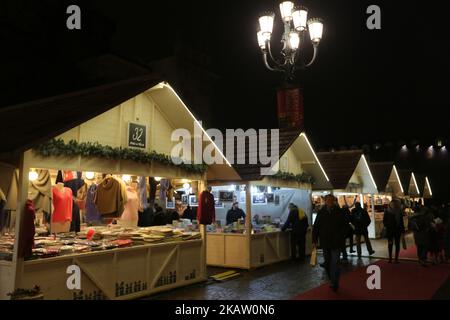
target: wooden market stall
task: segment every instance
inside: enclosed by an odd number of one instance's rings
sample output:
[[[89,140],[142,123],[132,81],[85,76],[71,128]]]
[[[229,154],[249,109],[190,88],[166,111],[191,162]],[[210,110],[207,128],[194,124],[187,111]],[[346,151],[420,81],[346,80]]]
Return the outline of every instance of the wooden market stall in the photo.
[[[340,206],[348,205],[350,209],[354,206],[355,202],[359,202],[363,205],[365,204],[372,221],[372,226],[375,226],[376,222],[374,198],[374,195],[378,193],[378,189],[370,168],[362,150],[353,150],[349,151],[325,152],[319,152],[317,155],[329,177],[330,183],[327,188],[314,187],[313,197],[315,205],[318,209],[322,204],[324,195],[330,193],[336,196]],[[369,237],[375,237],[374,229],[369,228]]]
[[[208,137],[200,146],[201,152],[207,142],[214,144],[202,127],[172,88],[166,83],[161,83],[152,78],[146,82],[136,81],[134,89],[123,90],[119,96],[121,85],[103,87],[45,100],[28,106],[32,110],[38,108],[54,113],[52,119],[63,119],[64,125],[59,126],[57,121],[53,124],[57,134],[43,137],[53,139],[50,144],[41,139],[28,141],[25,149],[2,155],[1,160],[9,165],[0,166],[0,174],[15,175],[10,181],[15,181],[9,189],[9,202],[14,202],[14,242],[13,261],[0,261],[0,299],[7,299],[6,294],[19,288],[30,289],[37,285],[41,287],[45,299],[132,299],[206,280],[206,241],[204,226],[200,226],[202,237],[198,240],[171,241],[166,243],[146,244],[103,251],[63,255],[49,258],[26,261],[20,256],[18,248],[22,247],[23,241],[21,234],[22,224],[25,218],[25,204],[28,197],[29,173],[38,170],[62,170],[145,177],[161,177],[165,179],[182,179],[191,183],[193,192],[198,193],[205,189],[206,166],[176,165],[169,161],[172,149],[178,141],[173,141],[171,136],[173,131],[180,128],[191,134],[193,140],[199,135]],[[68,278],[67,269],[74,264],[81,269],[82,290],[69,290],[66,284]],[[79,108],[80,117],[66,121],[65,115],[71,116],[73,109],[67,110],[66,106]],[[98,96],[110,97],[106,106]],[[121,156],[117,154],[120,147],[123,152]],[[183,154],[179,156],[185,158],[189,154]],[[106,150],[105,154],[98,150]],[[193,157],[193,150],[189,157]]]
[[[225,215],[233,202],[239,202],[245,210],[245,226],[237,233],[222,232],[207,232],[207,264],[213,266],[252,269],[289,259],[291,255],[290,233],[280,231],[276,227],[260,231],[254,218],[259,217],[266,221],[279,223],[286,220],[288,213],[287,207],[290,202],[294,203],[304,210],[311,226],[311,200],[312,180],[319,185],[328,184],[328,178],[322,168],[305,134],[297,131],[281,131],[280,136],[280,157],[273,169],[278,174],[271,176],[262,176],[260,165],[233,165],[238,175],[238,179],[215,175],[208,175],[208,183],[213,186],[213,192],[217,195],[220,203],[227,193],[230,200],[219,204],[220,208],[216,208],[216,219],[221,222],[221,226],[225,226]],[[311,230],[307,232],[306,247],[306,255],[311,254]]]
[[[387,209],[390,202],[393,198],[402,199],[404,196],[404,192],[402,184],[400,180],[396,166],[391,162],[382,162],[378,163],[370,163],[370,167],[375,181],[378,187],[378,193],[374,195],[375,209],[374,213],[375,215],[375,224],[370,225],[371,232],[375,238],[380,238],[383,225],[383,221],[384,211]],[[407,225],[407,216],[405,219],[405,225]]]

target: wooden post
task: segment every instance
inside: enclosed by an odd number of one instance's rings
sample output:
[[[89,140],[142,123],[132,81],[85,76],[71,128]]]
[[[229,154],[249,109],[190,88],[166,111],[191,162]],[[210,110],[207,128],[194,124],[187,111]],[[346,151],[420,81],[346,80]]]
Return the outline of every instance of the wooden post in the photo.
[[[207,237],[206,226],[204,225],[199,225],[201,235],[202,239],[202,246],[201,251],[202,249],[201,258],[202,256],[201,267],[201,272],[203,279],[207,279],[207,270],[206,266],[207,260]],[[206,183],[207,179],[206,175],[205,175],[202,181],[198,181],[197,188],[198,188],[197,192],[199,197],[201,192],[206,189]]]
[[[251,200],[252,202],[251,193],[251,184],[250,182],[246,182],[246,236],[248,252],[247,263],[248,268],[252,267],[251,266],[251,239],[252,227]]]
[[[19,257],[19,248],[22,248],[22,239],[21,235],[22,229],[22,225],[25,213],[25,205],[28,198],[29,170],[30,172],[29,159],[31,154],[31,150],[25,152],[21,155],[19,169],[19,182],[17,200],[16,222],[15,223],[14,239],[13,264],[13,280],[12,284],[13,286],[12,291],[18,288],[20,283],[23,272],[23,257]],[[32,289],[30,288],[24,288],[27,289]]]

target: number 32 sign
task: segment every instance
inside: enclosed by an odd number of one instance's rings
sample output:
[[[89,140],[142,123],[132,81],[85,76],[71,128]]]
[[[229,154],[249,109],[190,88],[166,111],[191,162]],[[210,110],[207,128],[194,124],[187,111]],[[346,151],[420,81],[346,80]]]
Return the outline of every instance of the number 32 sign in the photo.
[[[146,147],[147,129],[145,125],[138,124],[130,122],[128,128],[128,146],[131,147],[141,148],[145,149]]]

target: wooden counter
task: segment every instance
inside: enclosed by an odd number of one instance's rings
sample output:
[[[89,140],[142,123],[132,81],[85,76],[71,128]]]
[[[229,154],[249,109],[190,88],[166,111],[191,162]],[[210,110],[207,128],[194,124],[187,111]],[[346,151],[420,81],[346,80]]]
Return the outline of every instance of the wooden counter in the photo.
[[[205,264],[202,252],[203,240],[191,240],[186,241],[152,244],[95,252],[67,255],[29,261],[24,262],[22,275],[18,287],[30,289],[36,285],[40,286],[46,300],[69,300],[76,299],[89,300],[100,296],[104,299],[123,300],[137,298],[206,280]],[[71,274],[67,274],[67,268],[72,265],[77,265],[81,271],[81,291],[68,289],[66,283]],[[0,280],[2,289],[5,280],[4,275],[3,264],[0,264]],[[2,300],[7,297],[2,295]],[[12,263],[9,268],[12,270]]]
[[[222,233],[216,233],[212,232],[207,234],[207,265],[212,266],[245,269],[252,269],[290,259],[291,255],[290,237],[290,233],[286,232],[277,231],[275,232],[267,232],[252,234],[250,241],[250,248],[248,245],[247,236],[244,234]],[[306,255],[311,254],[311,232],[308,231],[306,242]]]

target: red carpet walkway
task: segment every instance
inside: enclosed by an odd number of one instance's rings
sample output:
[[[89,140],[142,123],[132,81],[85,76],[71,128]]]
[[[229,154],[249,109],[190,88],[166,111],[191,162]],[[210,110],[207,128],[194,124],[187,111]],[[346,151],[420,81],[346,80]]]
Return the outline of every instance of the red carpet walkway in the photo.
[[[450,266],[444,265],[432,266],[425,268],[414,262],[407,262],[403,261],[399,264],[390,264],[386,261],[379,261],[374,264],[379,266],[381,270],[381,290],[368,290],[366,282],[370,275],[366,273],[366,268],[358,268],[357,270],[347,273],[341,275],[340,288],[338,293],[334,293],[329,287],[328,283],[293,298],[295,300],[388,300],[392,299],[399,300],[429,300],[450,276]]]

